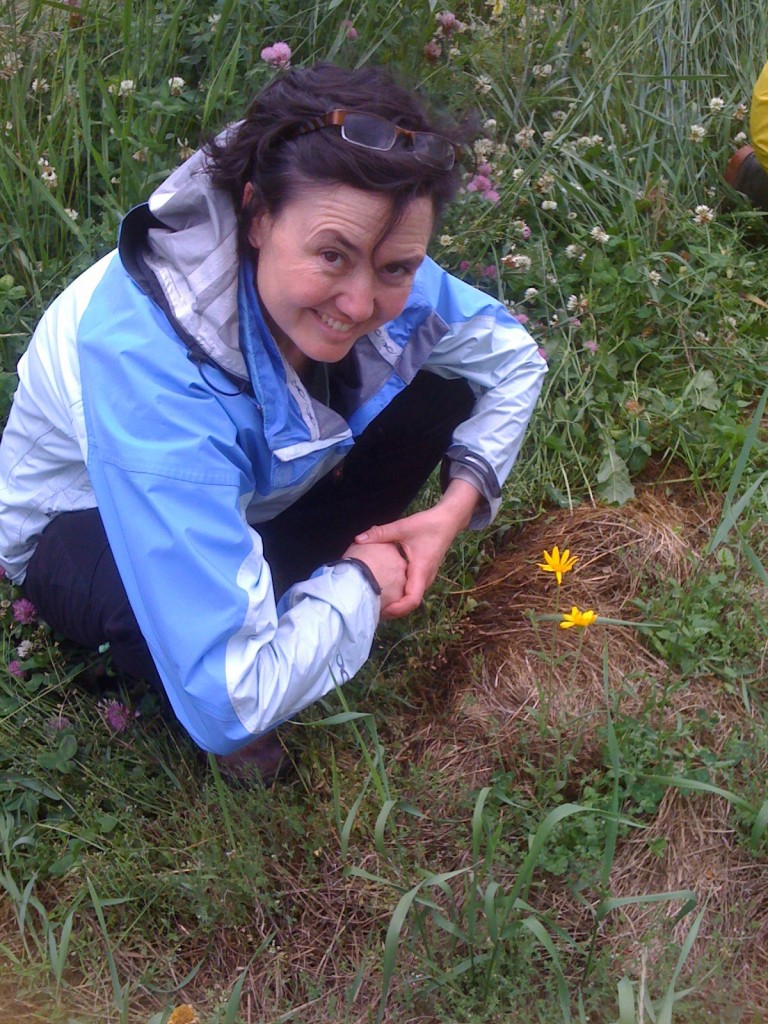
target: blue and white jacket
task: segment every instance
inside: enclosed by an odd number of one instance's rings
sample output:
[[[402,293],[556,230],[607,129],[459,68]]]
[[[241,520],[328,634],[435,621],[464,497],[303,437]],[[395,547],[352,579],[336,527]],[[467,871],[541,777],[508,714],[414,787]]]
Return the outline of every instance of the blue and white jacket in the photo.
[[[98,506],[128,596],[175,712],[198,746],[219,754],[234,751],[355,675],[369,654],[379,615],[379,598],[353,562],[320,567],[309,580],[293,585],[277,605],[258,530],[340,461],[366,426],[421,369],[468,380],[477,400],[471,417],[457,429],[447,455],[451,472],[472,481],[484,497],[472,526],[490,523],[498,507],[501,487],[517,456],[546,369],[535,342],[499,303],[424,260],[403,314],[353,346],[361,384],[350,397],[346,419],[311,397],[280,354],[263,320],[249,274],[239,274],[235,217],[230,198],[212,187],[200,152],[171,175],[146,204],[127,214],[117,249],[80,276],[46,311],[19,366],[19,385],[0,447],[0,563],[14,582],[21,583],[40,534],[55,515]]]

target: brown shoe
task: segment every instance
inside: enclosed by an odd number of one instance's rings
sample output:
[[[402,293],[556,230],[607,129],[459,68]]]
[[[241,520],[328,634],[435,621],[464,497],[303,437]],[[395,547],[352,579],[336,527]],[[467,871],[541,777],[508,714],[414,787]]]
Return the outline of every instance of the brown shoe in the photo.
[[[732,155],[725,169],[724,179],[731,187],[745,195],[757,209],[768,210],[768,175],[757,159],[752,146],[743,146]]]
[[[245,782],[251,782],[258,777],[264,786],[268,787],[287,776],[292,766],[291,760],[277,735],[277,730],[273,730],[256,739],[233,754],[217,756],[217,762],[223,775]]]

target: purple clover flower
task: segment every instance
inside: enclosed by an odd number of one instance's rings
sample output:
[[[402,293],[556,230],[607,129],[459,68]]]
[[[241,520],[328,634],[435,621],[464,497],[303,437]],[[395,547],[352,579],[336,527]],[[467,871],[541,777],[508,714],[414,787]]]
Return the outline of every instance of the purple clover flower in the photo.
[[[292,51],[289,45],[283,41],[279,41],[272,45],[264,48],[260,54],[262,60],[272,67],[278,69],[284,69],[289,67],[292,55]]]
[[[21,664],[18,660],[13,660],[8,663],[7,669],[10,674],[18,678],[23,678],[23,670]]]
[[[125,732],[132,720],[139,717],[139,711],[133,712],[129,707],[113,699],[106,705],[104,711],[106,722],[113,732],[120,733]]]
[[[21,624],[26,625],[33,623],[37,616],[37,611],[34,605],[25,597],[13,602],[13,617],[15,621]]]

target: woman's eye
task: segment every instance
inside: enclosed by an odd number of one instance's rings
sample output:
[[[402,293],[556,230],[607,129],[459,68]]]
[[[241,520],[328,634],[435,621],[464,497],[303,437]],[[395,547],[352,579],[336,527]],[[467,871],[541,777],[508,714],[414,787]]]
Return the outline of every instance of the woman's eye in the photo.
[[[327,250],[320,253],[322,260],[332,266],[336,267],[340,266],[343,260],[342,254],[332,250]]]

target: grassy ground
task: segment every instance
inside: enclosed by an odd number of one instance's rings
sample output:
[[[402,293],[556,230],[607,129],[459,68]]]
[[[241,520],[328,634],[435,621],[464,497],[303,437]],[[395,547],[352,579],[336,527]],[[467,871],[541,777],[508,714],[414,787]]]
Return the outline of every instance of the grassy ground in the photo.
[[[14,366],[43,307],[70,279],[113,245],[119,220],[204,136],[233,118],[272,71],[259,57],[262,47],[284,39],[298,61],[387,62],[451,110],[476,109],[484,126],[476,157],[488,172],[462,195],[435,238],[433,255],[513,306],[546,350],[551,372],[497,524],[483,536],[462,537],[421,612],[381,631],[372,661],[355,681],[283,731],[296,767],[290,781],[272,790],[227,782],[188,742],[150,692],[121,690],[106,657],[68,648],[15,604],[21,596],[0,580],[0,887],[0,1022],[193,1022],[500,1021],[762,1021],[768,1008],[766,644],[766,308],[764,219],[721,182],[724,163],[740,142],[751,85],[768,52],[768,13],[758,5],[705,2],[461,3],[459,31],[430,3],[276,3],[83,0],[81,6],[10,0],[0,15],[0,402],[4,413],[15,384]],[[559,589],[537,566],[556,543],[580,558]],[[596,624],[564,631],[557,622],[573,605],[598,611]]]

